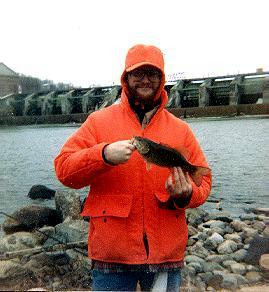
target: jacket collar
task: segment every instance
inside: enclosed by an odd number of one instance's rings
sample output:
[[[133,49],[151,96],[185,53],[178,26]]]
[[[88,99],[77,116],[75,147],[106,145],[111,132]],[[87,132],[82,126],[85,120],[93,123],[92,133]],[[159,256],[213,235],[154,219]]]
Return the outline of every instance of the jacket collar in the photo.
[[[135,114],[132,109],[129,103],[128,97],[124,89],[123,88],[121,95],[121,100],[120,105],[130,113]],[[168,97],[167,92],[163,89],[160,94],[160,96],[161,102],[155,115],[157,114],[164,109],[168,101]]]

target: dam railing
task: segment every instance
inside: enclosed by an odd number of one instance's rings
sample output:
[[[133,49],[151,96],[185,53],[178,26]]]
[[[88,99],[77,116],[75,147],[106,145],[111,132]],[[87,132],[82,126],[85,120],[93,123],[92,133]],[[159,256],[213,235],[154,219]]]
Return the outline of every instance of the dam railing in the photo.
[[[179,109],[199,107],[199,108],[230,105],[231,106],[249,104],[269,104],[269,72],[258,72],[254,73],[249,73],[233,75],[207,77],[205,78],[181,79],[166,83],[165,88],[167,90],[169,98],[167,108],[181,108]],[[86,88],[75,88],[68,90],[41,92],[29,94],[16,94],[12,93],[6,96],[0,97],[0,116],[37,116],[58,115],[85,114],[108,106],[118,101],[121,93],[121,86],[117,85],[111,86],[102,86]]]

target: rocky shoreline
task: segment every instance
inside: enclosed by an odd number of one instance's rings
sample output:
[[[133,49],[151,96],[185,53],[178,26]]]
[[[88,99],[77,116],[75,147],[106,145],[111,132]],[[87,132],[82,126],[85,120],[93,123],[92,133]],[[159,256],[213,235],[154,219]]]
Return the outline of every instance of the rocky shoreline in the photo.
[[[91,262],[87,255],[88,219],[79,216],[83,203],[76,191],[56,191],[54,198],[55,202],[55,209],[39,206],[26,206],[16,211],[4,221],[2,228],[5,234],[0,240],[0,290],[26,290],[33,289],[50,291],[77,290],[91,290]],[[232,291],[257,284],[266,285],[269,281],[269,210],[265,208],[253,210],[251,214],[243,214],[237,219],[232,219],[229,213],[215,210],[209,213],[200,208],[187,210],[187,219],[189,226],[189,236],[188,245],[185,256],[185,266],[183,270],[183,284],[182,291]]]

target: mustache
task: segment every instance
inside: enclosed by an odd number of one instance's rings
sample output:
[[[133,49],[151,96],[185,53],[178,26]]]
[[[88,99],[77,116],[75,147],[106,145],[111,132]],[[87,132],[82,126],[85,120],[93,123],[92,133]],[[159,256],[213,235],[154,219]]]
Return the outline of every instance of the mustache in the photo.
[[[152,88],[150,89],[154,88],[149,84],[146,84],[144,85],[137,85],[136,88]]]

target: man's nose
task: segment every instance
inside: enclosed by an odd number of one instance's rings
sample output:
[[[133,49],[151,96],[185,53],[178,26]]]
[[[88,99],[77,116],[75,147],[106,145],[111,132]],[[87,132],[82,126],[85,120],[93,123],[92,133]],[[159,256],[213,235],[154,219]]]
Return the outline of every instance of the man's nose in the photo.
[[[141,80],[141,81],[146,82],[150,82],[150,78],[149,80],[147,73],[145,73],[142,79]]]

